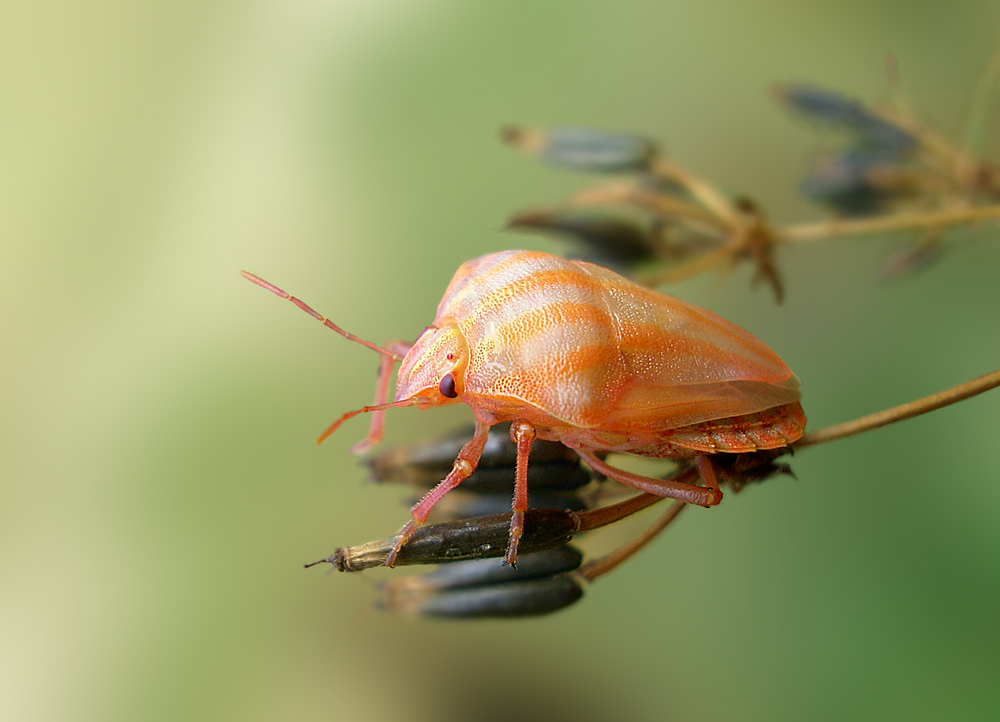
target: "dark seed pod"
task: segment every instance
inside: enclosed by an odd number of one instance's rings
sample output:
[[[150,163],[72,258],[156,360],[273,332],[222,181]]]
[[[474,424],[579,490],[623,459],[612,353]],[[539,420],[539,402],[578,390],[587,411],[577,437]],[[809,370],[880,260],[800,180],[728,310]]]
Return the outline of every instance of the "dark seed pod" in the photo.
[[[571,127],[561,127],[547,129],[507,127],[501,130],[501,138],[508,144],[551,165],[571,170],[605,173],[640,172],[648,170],[650,162],[656,153],[656,146],[649,140],[638,136]]]
[[[498,558],[506,553],[512,514],[508,513],[420,527],[398,553],[396,566],[446,563],[469,559]],[[520,553],[529,553],[566,545],[580,528],[580,521],[573,512],[553,509],[529,509],[524,516],[524,532],[520,542]],[[341,571],[358,571],[383,565],[395,542],[395,536],[356,546],[337,549],[330,557],[304,566],[328,562]]]
[[[559,462],[555,463],[542,463],[528,469],[529,486],[535,489],[568,490],[581,488],[590,482],[593,477],[592,473],[582,467],[579,462]],[[508,494],[512,493],[515,470],[514,466],[477,469],[470,477],[463,482],[461,488],[466,491],[486,494],[503,492]],[[438,470],[405,467],[392,469],[381,468],[376,476],[376,480],[382,483],[407,483],[423,488],[429,488],[437,484],[448,473],[448,469]]]
[[[528,474],[528,486],[538,491],[545,490],[571,490],[578,489],[588,484],[592,479],[592,475],[577,462],[576,464],[564,463],[537,464],[533,471],[529,465]],[[478,470],[463,483],[461,488],[466,491],[480,493],[507,493],[508,498],[513,491],[514,473],[514,466],[501,468],[489,468]],[[441,477],[437,477],[433,483],[437,483]]]
[[[574,571],[580,567],[584,555],[572,545],[519,556],[516,567],[502,564],[497,559],[481,559],[458,562],[442,566],[432,573],[389,580],[380,585],[384,598],[417,591],[432,590],[438,591],[477,587],[551,577],[561,573]]]
[[[454,618],[511,618],[542,615],[563,609],[579,600],[583,595],[582,583],[570,575],[563,574],[548,579],[513,582],[477,588],[438,592],[414,593],[380,600],[379,606],[390,611],[416,616],[428,616]]]
[[[510,510],[512,489],[510,483],[505,493],[493,493],[471,492],[462,487],[452,492],[435,506],[433,519],[450,520],[499,514]],[[545,508],[579,511],[589,508],[587,502],[578,494],[573,491],[557,490],[529,491],[529,507],[538,509]]]
[[[656,252],[656,242],[649,229],[641,226],[637,223],[609,213],[582,212],[569,210],[541,210],[519,214],[509,221],[507,227],[516,230],[533,230],[557,234],[574,240],[582,246],[581,253],[566,256],[626,270],[633,264],[654,259]]]
[[[778,86],[774,92],[776,99],[798,112],[816,119],[840,126],[854,133],[863,147],[881,152],[886,156],[899,160],[918,145],[917,139],[910,133],[868,109],[860,103],[846,98],[834,92],[810,86],[797,85]]]
[[[853,150],[823,160],[815,166],[810,174],[801,182],[800,189],[805,196],[831,207],[839,213],[848,216],[864,216],[879,212],[889,202],[900,193],[901,189],[894,188],[887,180],[898,168],[880,154],[859,150]]]

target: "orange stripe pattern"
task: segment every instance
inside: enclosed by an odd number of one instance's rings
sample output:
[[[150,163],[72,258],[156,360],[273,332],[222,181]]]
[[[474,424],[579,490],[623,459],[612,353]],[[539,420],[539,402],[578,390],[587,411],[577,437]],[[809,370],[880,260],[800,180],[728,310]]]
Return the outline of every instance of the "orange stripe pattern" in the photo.
[[[651,456],[679,456],[681,447],[702,453],[751,450],[785,445],[801,436],[806,422],[799,405],[799,381],[777,355],[755,336],[709,311],[664,294],[646,289],[600,266],[530,251],[506,251],[477,258],[460,267],[440,302],[431,335],[449,328],[447,348],[464,357],[463,378],[457,379],[463,402],[497,421],[517,418],[535,424],[541,438],[604,440],[607,446]],[[434,347],[444,348],[439,338]]]

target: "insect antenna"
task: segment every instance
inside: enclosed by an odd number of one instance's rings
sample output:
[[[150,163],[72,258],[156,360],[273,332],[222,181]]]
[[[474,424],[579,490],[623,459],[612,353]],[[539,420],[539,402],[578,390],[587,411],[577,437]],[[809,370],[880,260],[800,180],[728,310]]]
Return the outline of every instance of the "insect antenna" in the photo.
[[[355,410],[347,412],[329,426],[317,440],[317,444],[321,443],[332,434],[346,421],[358,415],[363,413],[383,411],[390,408],[402,407],[416,405],[418,402],[418,398],[415,396],[393,402],[365,406]]]
[[[360,344],[383,355],[388,356],[399,362],[403,357],[399,354],[365,340],[339,327],[330,320],[316,311],[304,302],[252,273],[241,271],[241,275],[249,281],[268,290],[282,298],[290,301],[295,305],[328,327],[349,340]],[[324,437],[333,432],[328,432]]]

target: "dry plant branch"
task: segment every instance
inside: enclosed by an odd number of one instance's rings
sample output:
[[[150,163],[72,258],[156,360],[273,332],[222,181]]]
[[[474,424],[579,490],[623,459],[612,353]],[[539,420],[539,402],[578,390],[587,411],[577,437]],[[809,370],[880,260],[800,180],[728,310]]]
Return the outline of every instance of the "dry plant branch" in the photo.
[[[834,425],[808,433],[792,447],[797,449],[815,445],[850,436],[921,415],[950,405],[1000,386],[1000,369],[954,387],[911,402],[865,416],[855,420]]]
[[[563,233],[591,247],[591,260],[630,268],[638,280],[652,287],[672,283],[712,270],[728,271],[743,260],[757,266],[754,281],[767,280],[780,304],[784,284],[773,260],[773,248],[784,245],[835,240],[849,236],[918,233],[915,245],[887,260],[880,273],[883,278],[906,274],[940,259],[948,231],[958,227],[1000,221],[1000,167],[980,155],[993,120],[995,87],[1000,73],[999,54],[977,85],[963,142],[955,142],[919,119],[901,93],[896,68],[890,67],[889,80],[892,101],[889,107],[869,107],[838,94],[810,86],[780,86],[773,95],[795,113],[843,131],[850,139],[846,149],[821,160],[799,186],[804,194],[834,211],[829,221],[772,226],[749,200],[727,196],[717,185],[663,155],[652,141],[634,136],[579,129],[507,129],[504,137],[510,144],[550,164],[577,171],[632,174],[631,180],[597,186],[577,193],[566,205],[546,210],[546,223],[534,225],[536,229]],[[578,220],[559,228],[561,220],[570,209],[587,209],[606,223],[624,209],[639,210],[648,217],[644,244],[631,235],[624,254],[608,234],[590,234]]]
[[[1000,204],[984,207],[968,208],[855,220],[833,220],[825,222],[789,226],[775,230],[774,238],[777,243],[798,243],[827,240],[838,236],[876,234],[901,231],[944,229],[959,225],[970,225],[989,220],[1000,220]]]

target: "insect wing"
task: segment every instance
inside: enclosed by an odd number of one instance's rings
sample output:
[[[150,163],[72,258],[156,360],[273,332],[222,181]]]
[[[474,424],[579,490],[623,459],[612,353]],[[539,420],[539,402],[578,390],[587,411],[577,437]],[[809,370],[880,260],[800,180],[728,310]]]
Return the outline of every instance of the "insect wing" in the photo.
[[[604,268],[580,262],[580,266],[598,278],[604,287],[610,315],[616,320],[621,358],[624,370],[615,403],[609,405],[605,424],[651,425],[660,428],[673,428],[706,421],[754,413],[799,400],[799,380],[770,347],[747,331],[707,310],[661,293],[643,288]]]

